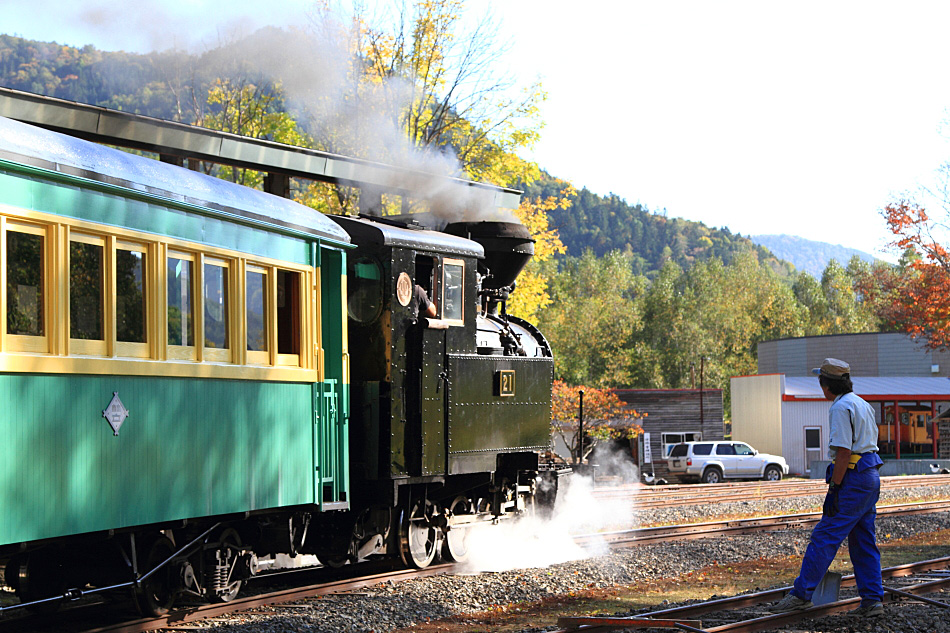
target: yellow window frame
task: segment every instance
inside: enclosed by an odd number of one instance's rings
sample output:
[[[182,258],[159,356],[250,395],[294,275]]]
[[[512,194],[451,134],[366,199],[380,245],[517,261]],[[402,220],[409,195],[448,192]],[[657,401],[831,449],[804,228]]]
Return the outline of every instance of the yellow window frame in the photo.
[[[271,295],[277,296],[271,287],[275,285],[272,267],[258,265],[248,262],[245,266],[243,290],[245,298],[242,302],[243,313],[241,321],[244,325],[244,334],[242,340],[246,354],[246,363],[254,365],[274,365],[272,355],[276,345],[275,329],[272,323],[273,307],[271,303]],[[266,350],[247,350],[247,276],[251,273],[263,275],[263,284],[264,312],[263,325]]]
[[[114,299],[114,293],[109,293],[109,273],[111,265],[112,255],[108,237],[70,231],[65,231],[65,243],[64,256],[66,260],[64,279],[66,288],[66,301],[64,307],[65,332],[68,339],[67,354],[87,356],[109,356],[111,340],[109,334],[114,328],[115,311],[111,304]],[[102,331],[103,339],[99,340],[71,338],[71,314],[70,307],[72,286],[71,247],[73,242],[102,247],[102,275],[101,282],[102,294],[100,298],[102,315]]]
[[[2,262],[2,278],[0,278],[0,295],[2,295],[2,326],[0,330],[3,336],[2,351],[48,354],[51,350],[51,326],[55,321],[54,306],[52,292],[53,287],[54,255],[51,236],[52,231],[50,226],[3,218],[2,226],[0,226],[0,262]],[[43,335],[34,335],[12,334],[7,332],[7,233],[10,231],[39,236],[43,239],[42,254],[43,276],[42,287],[43,310],[41,316],[43,323]]]
[[[232,273],[234,269],[231,260],[199,254],[200,268],[199,278],[200,298],[200,320],[201,326],[200,339],[196,334],[196,342],[201,340],[201,360],[220,363],[232,363],[236,340],[234,329],[235,315],[240,313],[235,311],[235,285]],[[205,345],[206,340],[205,307],[205,266],[214,266],[224,269],[223,279],[227,285],[225,307],[227,311],[226,323],[228,347],[224,348],[215,348]]]
[[[177,249],[167,248],[163,260],[163,265],[161,269],[163,277],[162,282],[163,289],[161,295],[163,299],[160,306],[164,308],[163,315],[164,322],[162,329],[165,339],[166,356],[167,360],[197,361],[199,345],[198,331],[199,327],[198,322],[203,315],[198,312],[200,304],[198,278],[198,258],[196,254]],[[191,334],[194,345],[176,345],[168,342],[168,291],[169,281],[167,277],[168,265],[170,259],[191,262],[190,294],[192,315],[192,329]]]
[[[110,286],[111,290],[110,311],[113,317],[108,340],[114,341],[114,356],[128,358],[148,359],[152,358],[152,345],[155,339],[154,314],[154,288],[156,276],[154,270],[154,263],[150,257],[150,251],[149,244],[121,239],[109,238],[115,244],[111,249],[111,259],[109,267],[111,273]],[[143,316],[145,320],[145,342],[119,341],[117,337],[117,263],[119,250],[142,254],[144,294]]]

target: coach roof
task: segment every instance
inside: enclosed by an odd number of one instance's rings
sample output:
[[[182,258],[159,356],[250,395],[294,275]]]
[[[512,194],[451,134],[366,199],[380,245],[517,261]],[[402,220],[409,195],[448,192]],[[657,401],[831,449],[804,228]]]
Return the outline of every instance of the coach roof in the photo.
[[[350,242],[347,233],[321,213],[294,201],[176,166],[0,117],[0,158],[130,189],[175,201],[214,209],[252,220],[280,226],[340,242]]]

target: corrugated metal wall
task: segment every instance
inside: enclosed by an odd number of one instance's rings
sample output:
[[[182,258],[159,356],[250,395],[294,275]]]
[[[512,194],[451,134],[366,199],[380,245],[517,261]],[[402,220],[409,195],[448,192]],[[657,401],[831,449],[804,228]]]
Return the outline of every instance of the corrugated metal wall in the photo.
[[[826,400],[781,402],[783,424],[781,432],[784,449],[782,454],[789,464],[790,473],[802,475],[808,470],[809,466],[806,462],[805,428],[812,428],[817,427],[821,429],[821,447],[820,456],[826,459],[828,452],[828,441],[829,437],[828,414],[831,402]]]
[[[760,374],[783,373],[789,376],[810,376],[812,368],[817,367],[824,358],[832,357],[844,360],[850,364],[853,376],[881,376],[950,377],[950,353],[943,351],[934,352],[926,349],[906,334],[898,333],[866,333],[860,334],[835,335],[766,341],[758,345],[758,370]],[[934,365],[938,366],[938,372],[931,371]]]
[[[732,437],[736,440],[747,442],[760,451],[777,455],[783,455],[783,448],[781,432],[782,422],[781,396],[783,389],[784,375],[773,375],[735,377],[731,379],[732,409]]]

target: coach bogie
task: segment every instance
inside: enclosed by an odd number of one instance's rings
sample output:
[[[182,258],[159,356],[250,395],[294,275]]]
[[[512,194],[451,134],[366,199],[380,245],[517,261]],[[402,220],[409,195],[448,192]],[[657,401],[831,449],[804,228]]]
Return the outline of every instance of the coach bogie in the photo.
[[[213,602],[229,602],[237,596],[249,572],[250,567],[248,563],[250,553],[242,550],[240,538],[237,531],[231,527],[223,531],[218,541],[214,544],[205,547],[205,559],[204,582],[208,598]]]

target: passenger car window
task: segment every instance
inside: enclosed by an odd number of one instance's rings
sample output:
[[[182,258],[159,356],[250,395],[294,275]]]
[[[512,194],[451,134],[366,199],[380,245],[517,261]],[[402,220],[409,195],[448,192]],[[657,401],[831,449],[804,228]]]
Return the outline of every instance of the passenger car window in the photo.
[[[736,451],[732,444],[718,444],[716,450],[716,454],[721,455],[735,455]]]
[[[147,343],[146,300],[147,294],[146,281],[148,274],[144,247],[116,247],[116,318],[117,342]]]
[[[736,443],[735,446],[735,450],[738,455],[752,455],[756,452],[749,445],[742,443]]]
[[[712,451],[712,444],[697,444],[693,446],[693,455],[710,455]]]
[[[686,444],[680,444],[673,446],[670,452],[670,457],[681,457],[687,455],[688,447]]]
[[[7,333],[16,335],[45,336],[44,314],[44,288],[45,236],[19,231],[7,230],[6,254],[7,284],[6,292],[7,306]]]

